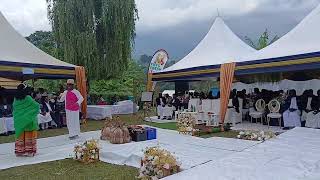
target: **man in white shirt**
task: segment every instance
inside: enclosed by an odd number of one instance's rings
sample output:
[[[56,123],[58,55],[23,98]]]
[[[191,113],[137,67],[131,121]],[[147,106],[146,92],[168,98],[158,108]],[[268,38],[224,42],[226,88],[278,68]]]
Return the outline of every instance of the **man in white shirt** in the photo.
[[[67,82],[67,90],[63,92],[60,96],[60,100],[65,102],[66,116],[67,125],[69,132],[69,138],[72,139],[78,138],[80,134],[80,120],[79,116],[81,104],[84,100],[83,97],[78,90],[74,89],[74,80],[70,78]]]

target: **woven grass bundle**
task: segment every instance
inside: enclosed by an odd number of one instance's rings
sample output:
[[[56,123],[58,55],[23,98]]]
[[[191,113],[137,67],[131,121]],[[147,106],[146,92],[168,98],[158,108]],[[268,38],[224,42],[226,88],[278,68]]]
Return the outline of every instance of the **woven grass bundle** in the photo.
[[[109,143],[116,144],[122,144],[131,142],[131,138],[127,127],[124,122],[119,118],[121,117],[117,117],[115,120],[111,119],[107,119],[105,123],[105,127],[102,129],[101,136],[101,140],[107,140],[111,142]]]

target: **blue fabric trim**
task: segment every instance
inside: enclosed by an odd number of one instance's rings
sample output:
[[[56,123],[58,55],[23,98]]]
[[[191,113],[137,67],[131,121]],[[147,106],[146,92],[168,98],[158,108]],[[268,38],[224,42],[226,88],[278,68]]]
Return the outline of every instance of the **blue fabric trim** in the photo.
[[[202,70],[215,69],[220,68],[221,65],[211,65],[207,66],[203,66],[195,67],[184,69],[169,71],[165,72],[153,73],[156,74],[164,74],[177,73],[184,72],[195,71]]]
[[[244,75],[253,74],[266,73],[279,72],[283,72],[298,71],[305,70],[320,69],[320,63],[308,63],[310,64],[305,64],[293,65],[283,66],[267,68],[258,68],[241,70],[237,70],[235,71],[235,75]]]
[[[173,77],[157,78],[152,78],[152,81],[174,81],[183,80],[188,81],[193,80],[197,78],[209,77],[213,78],[214,77],[219,77],[220,73],[206,73],[208,74],[193,75],[183,76],[177,77]]]
[[[14,62],[10,62],[2,60],[0,60],[0,65],[15,66],[21,67],[36,68],[41,68],[56,69],[73,70],[76,68],[74,67],[63,66],[51,65],[35,64],[26,63]]]
[[[277,62],[289,60],[294,60],[310,58],[315,57],[320,57],[320,51],[318,52],[316,52],[303,54],[288,56],[273,58],[266,59],[254,60],[250,61],[250,60],[242,62],[237,62],[236,65],[237,66],[249,65],[254,64],[260,64],[264,63]]]
[[[288,56],[273,58],[268,59],[252,60],[250,62],[250,60],[242,62],[237,62],[236,65],[237,66],[249,65],[256,64],[268,63],[273,62],[277,62],[289,60],[295,60],[309,58],[316,57],[320,57],[320,51],[318,52],[316,52],[303,54]],[[208,66],[202,66],[184,69],[171,71],[166,72],[154,73],[157,74],[167,74],[180,72],[184,72],[202,70],[221,68],[221,65],[210,65]]]
[[[41,74],[37,73],[32,75],[23,75],[22,72],[14,72],[0,71],[0,77],[5,77],[14,79],[18,79],[19,80],[24,78],[25,77],[35,78],[42,79],[68,79],[75,78],[75,75],[62,75],[46,74]]]

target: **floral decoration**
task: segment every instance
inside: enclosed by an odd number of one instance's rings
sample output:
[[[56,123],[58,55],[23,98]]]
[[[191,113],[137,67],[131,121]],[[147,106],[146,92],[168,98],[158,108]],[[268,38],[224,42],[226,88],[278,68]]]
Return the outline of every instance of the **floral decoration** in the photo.
[[[96,140],[92,139],[92,140],[85,141],[83,144],[79,144],[75,145],[74,150],[75,157],[73,158],[84,163],[90,163],[94,162],[99,161],[99,152],[101,148],[100,148],[98,140]]]
[[[110,143],[115,144],[121,144],[128,143],[132,140],[131,139],[127,125],[125,124],[123,120],[122,121],[118,115],[115,119],[107,119],[105,122],[104,128],[101,130],[101,134],[100,139],[103,140],[108,140]]]
[[[270,131],[266,132],[262,131],[241,131],[237,136],[238,139],[242,139],[256,141],[263,141],[276,137],[276,134],[275,133]]]
[[[143,180],[157,180],[170,175],[180,172],[180,165],[176,158],[168,151],[163,149],[161,149],[158,147],[150,147],[152,148],[147,148],[144,152],[144,156],[141,162],[141,167],[139,172],[139,176],[136,178]]]
[[[198,130],[194,128],[196,123],[196,121],[195,117],[191,114],[185,113],[180,113],[177,120],[177,128],[179,133],[184,134],[192,135]]]

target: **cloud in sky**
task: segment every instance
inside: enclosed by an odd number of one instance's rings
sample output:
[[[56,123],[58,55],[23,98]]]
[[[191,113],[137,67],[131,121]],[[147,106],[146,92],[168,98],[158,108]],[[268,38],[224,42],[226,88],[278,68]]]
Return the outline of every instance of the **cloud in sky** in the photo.
[[[277,13],[281,12],[286,13],[292,11],[298,12],[304,9],[309,9],[319,2],[319,0],[239,0],[136,0],[140,18],[137,24],[137,31],[140,32],[156,31],[159,29],[180,25],[189,22],[193,22],[204,21],[212,18],[217,15],[217,8],[223,17],[230,18],[237,16],[242,16],[249,14],[258,10],[263,12],[272,13]],[[37,30],[50,30],[51,28],[47,17],[46,0],[1,0],[0,5],[0,10],[20,33],[27,35]]]
[[[28,35],[32,33],[37,30],[50,30],[51,26],[47,17],[47,11],[46,0],[1,0],[0,3],[0,10],[11,24],[12,24],[17,31],[24,35]]]
[[[230,18],[240,16],[250,15],[258,10],[262,12],[271,14],[276,13],[300,12],[302,10],[309,9],[319,2],[319,0],[249,0],[136,0],[139,12],[140,20],[137,24],[138,31],[151,31],[163,28],[179,25],[188,22],[203,21],[211,19],[217,15],[217,8],[221,15],[226,18]]]
[[[252,38],[256,38],[267,27],[273,34],[282,35],[289,31],[300,21],[314,8],[320,3],[320,0],[136,0],[137,7],[139,12],[139,20],[137,23],[137,35],[135,49],[135,54],[140,55],[145,53],[151,55],[157,49],[164,48],[170,53],[171,57],[180,58],[190,52],[205,35],[209,29],[217,13],[217,9],[219,9],[220,14],[233,31],[242,38],[247,35]],[[0,0],[0,10],[14,27],[22,34],[26,36],[37,30],[50,30],[51,28],[47,16],[47,11],[46,0]]]
[[[140,20],[137,24],[138,30],[143,31],[147,31],[174,26],[182,24],[186,22],[201,21],[209,19],[217,15],[217,9],[223,15],[229,15],[233,16],[237,15],[244,14],[256,8],[258,4],[256,0],[194,0],[136,0],[139,12]]]

